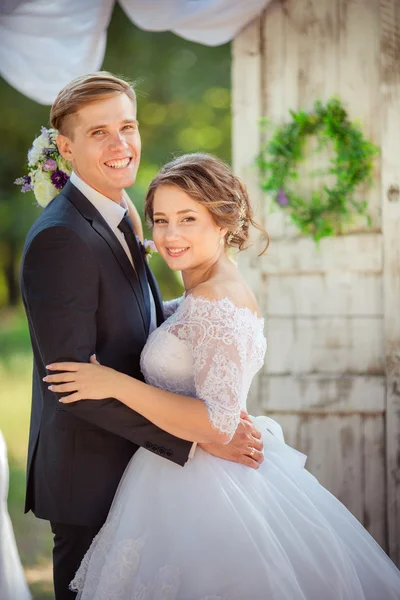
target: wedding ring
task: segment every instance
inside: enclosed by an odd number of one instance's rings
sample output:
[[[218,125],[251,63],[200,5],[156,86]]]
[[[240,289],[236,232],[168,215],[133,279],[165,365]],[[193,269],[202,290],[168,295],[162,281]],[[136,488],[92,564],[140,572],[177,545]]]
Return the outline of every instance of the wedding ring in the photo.
[[[255,453],[255,449],[253,448],[251,448],[249,455],[252,459]]]

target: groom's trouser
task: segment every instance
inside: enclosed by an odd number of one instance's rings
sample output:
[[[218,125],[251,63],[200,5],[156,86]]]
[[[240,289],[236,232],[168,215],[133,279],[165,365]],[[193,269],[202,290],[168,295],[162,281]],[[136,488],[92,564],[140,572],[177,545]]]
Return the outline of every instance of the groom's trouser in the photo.
[[[99,531],[100,527],[91,527],[71,525],[51,522],[51,528],[54,535],[53,560],[53,573],[55,596],[56,600],[75,600],[77,594],[69,589],[69,585],[74,577],[77,570],[94,537]]]

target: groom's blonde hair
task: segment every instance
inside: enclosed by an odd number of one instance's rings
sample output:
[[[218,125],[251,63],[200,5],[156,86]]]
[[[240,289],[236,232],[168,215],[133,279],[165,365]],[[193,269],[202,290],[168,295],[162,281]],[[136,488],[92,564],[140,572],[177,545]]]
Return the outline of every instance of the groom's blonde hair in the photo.
[[[133,86],[130,82],[105,71],[100,71],[93,73],[84,75],[76,78],[66,85],[58,94],[51,108],[50,115],[50,122],[52,127],[62,134],[71,137],[73,130],[72,123],[73,117],[83,106],[114,95],[125,93],[132,101],[136,106],[136,95]]]

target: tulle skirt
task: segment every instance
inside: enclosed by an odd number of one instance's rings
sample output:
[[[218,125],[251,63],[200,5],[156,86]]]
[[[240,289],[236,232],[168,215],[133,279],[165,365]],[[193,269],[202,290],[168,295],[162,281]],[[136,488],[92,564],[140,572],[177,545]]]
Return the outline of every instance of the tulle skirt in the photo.
[[[182,468],[142,448],[136,453],[125,471],[107,520],[85,557],[70,587],[79,591],[78,600],[383,600],[400,600],[400,572],[356,518],[303,467],[305,457],[285,444],[278,424],[264,417],[256,417],[255,424],[264,431],[265,459],[260,468],[256,470],[216,458],[197,448],[195,456]]]
[[[6,444],[1,432],[0,433],[0,600],[30,600],[31,596],[25,578],[18,552],[11,521],[8,513],[7,506],[8,482],[9,477]]]

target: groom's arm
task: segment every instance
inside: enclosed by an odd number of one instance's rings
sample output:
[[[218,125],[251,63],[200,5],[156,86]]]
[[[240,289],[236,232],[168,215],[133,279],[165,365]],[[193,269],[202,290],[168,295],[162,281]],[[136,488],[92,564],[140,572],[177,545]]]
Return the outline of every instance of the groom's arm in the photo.
[[[38,233],[28,247],[22,266],[22,283],[25,305],[33,336],[40,353],[39,371],[42,378],[46,375],[45,366],[55,361],[70,361],[87,362],[96,349],[96,313],[98,306],[98,294],[99,278],[97,261],[89,245],[74,231],[65,227],[58,226],[48,228]],[[187,461],[192,444],[168,434],[137,413],[112,398],[101,401],[84,401],[72,404],[59,405],[61,409],[148,449],[155,451],[161,447],[166,451],[163,455],[182,466]],[[58,397],[43,384],[43,392],[58,403]]]

